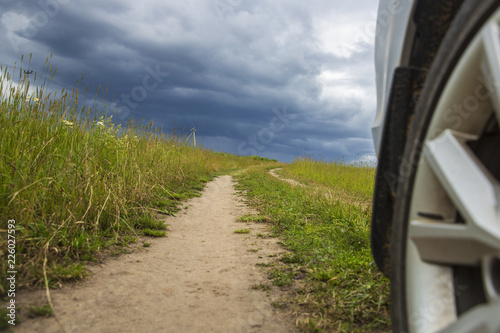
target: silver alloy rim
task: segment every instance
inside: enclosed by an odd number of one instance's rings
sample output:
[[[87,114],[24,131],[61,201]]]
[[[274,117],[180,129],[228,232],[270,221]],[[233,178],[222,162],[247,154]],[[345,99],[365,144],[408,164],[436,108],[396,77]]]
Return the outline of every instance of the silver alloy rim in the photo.
[[[438,332],[500,332],[500,290],[498,281],[500,252],[500,184],[483,165],[468,146],[467,141],[478,139],[493,114],[500,124],[500,9],[486,23],[465,51],[450,77],[437,105],[422,148],[422,157],[418,163],[409,215],[408,235],[406,261],[406,292],[409,332],[423,333]],[[457,317],[455,295],[460,292],[453,280],[453,265],[469,266],[481,265],[486,301]],[[457,211],[466,223],[456,223]]]

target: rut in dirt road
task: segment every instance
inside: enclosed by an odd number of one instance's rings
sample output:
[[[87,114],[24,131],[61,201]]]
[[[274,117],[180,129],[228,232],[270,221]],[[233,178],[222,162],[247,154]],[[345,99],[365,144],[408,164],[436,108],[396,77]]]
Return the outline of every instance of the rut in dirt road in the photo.
[[[252,289],[254,285],[269,284],[266,274],[257,267],[256,263],[271,262],[273,256],[282,252],[275,239],[257,238],[256,234],[268,232],[266,225],[259,224],[246,224],[237,221],[237,217],[251,212],[236,194],[230,176],[222,176],[208,184],[201,197],[188,200],[189,208],[179,212],[179,217],[165,220],[169,225],[167,238],[151,240],[151,247],[109,260],[103,265],[91,267],[92,276],[80,283],[68,285],[51,293],[57,316],[66,332],[291,332],[295,330],[291,319],[275,311],[271,305],[280,295]],[[63,332],[54,318],[24,320],[15,330],[21,332]],[[44,291],[24,293],[18,297],[23,305],[47,303]],[[245,228],[251,229],[250,234],[235,234],[234,230]]]

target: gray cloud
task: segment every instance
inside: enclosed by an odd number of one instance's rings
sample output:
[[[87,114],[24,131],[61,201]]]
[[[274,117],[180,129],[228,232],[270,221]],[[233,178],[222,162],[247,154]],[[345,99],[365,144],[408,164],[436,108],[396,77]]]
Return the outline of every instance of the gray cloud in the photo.
[[[169,129],[188,130],[195,125],[198,130],[197,136],[207,147],[235,153],[250,152],[289,161],[296,155],[310,153],[330,158],[342,155],[352,157],[373,153],[370,130],[375,110],[375,95],[373,61],[373,34],[366,22],[375,22],[376,3],[368,0],[358,0],[349,2],[318,0],[306,2],[278,0],[272,2],[263,0],[159,1],[111,1],[41,0],[37,2],[20,0],[0,3],[0,42],[5,45],[0,52],[1,64],[13,64],[23,54],[33,53],[32,68],[41,70],[46,57],[53,51],[52,63],[58,68],[57,81],[70,86],[85,72],[83,85],[88,85],[93,92],[99,84],[109,84],[109,101],[114,95],[115,105],[128,110],[122,114],[123,121],[130,117],[152,119]],[[270,140],[269,124],[276,116],[272,109],[284,109],[294,116],[282,129],[274,131]],[[249,137],[258,137],[268,136],[246,149],[241,149],[242,143],[249,142]],[[147,68],[168,74],[156,79]],[[128,95],[128,103],[121,97]]]

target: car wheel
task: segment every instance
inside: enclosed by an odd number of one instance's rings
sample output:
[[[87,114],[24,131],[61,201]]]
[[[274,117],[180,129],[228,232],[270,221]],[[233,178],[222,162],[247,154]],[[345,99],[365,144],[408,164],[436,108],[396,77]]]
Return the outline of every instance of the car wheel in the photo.
[[[393,224],[391,273],[393,326],[394,332],[500,332],[500,68],[500,1],[467,1],[462,6],[444,40],[430,71],[416,109],[400,169],[401,183],[399,187]]]

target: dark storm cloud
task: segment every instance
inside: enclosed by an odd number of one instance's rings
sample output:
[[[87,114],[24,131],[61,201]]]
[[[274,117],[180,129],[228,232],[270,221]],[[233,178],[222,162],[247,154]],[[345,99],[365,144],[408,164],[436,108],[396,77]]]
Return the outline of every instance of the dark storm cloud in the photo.
[[[42,0],[38,1],[8,1],[0,4],[0,42],[6,46],[0,50],[1,64],[13,64],[23,54],[33,53],[32,67],[40,71],[47,55],[54,51],[52,62],[59,69],[56,79],[70,86],[85,72],[83,83],[93,92],[99,84],[109,84],[109,103],[114,95],[114,107],[119,107],[118,119],[124,121],[130,117],[153,120],[169,129],[188,130],[195,125],[198,137],[209,147],[242,154],[252,153],[289,160],[295,155],[306,153],[320,154],[328,158],[342,155],[351,156],[372,154],[370,128],[375,109],[372,35],[366,32],[366,22],[374,19],[376,4],[367,0],[348,2],[319,0],[307,2],[277,0],[272,2],[260,0],[160,1],[100,1]],[[289,115],[278,124],[275,119],[281,119],[276,111]]]

